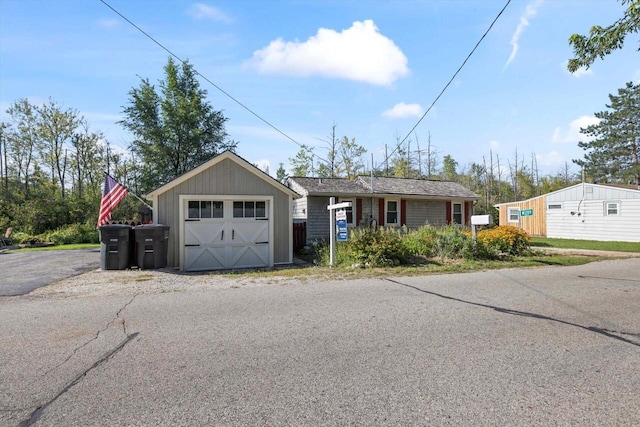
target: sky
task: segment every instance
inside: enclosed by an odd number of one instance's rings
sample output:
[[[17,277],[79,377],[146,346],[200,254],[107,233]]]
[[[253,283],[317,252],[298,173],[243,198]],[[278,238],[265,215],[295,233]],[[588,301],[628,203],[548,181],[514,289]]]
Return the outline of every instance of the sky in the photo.
[[[207,101],[227,118],[226,131],[238,144],[237,154],[275,175],[280,162],[290,173],[290,161],[304,144],[312,147],[319,158],[325,159],[333,125],[339,138],[348,137],[367,149],[365,164],[379,168],[398,141],[405,140],[404,147],[426,149],[428,139],[440,159],[448,154],[458,163],[459,171],[498,154],[504,167],[517,157],[530,167],[534,156],[541,175],[557,174],[568,164],[573,174],[579,171],[571,161],[582,157],[579,128],[598,122],[593,113],[605,110],[609,97],[630,81],[640,83],[640,59],[637,34],[628,37],[624,48],[571,75],[566,69],[566,62],[573,54],[567,39],[574,33],[586,34],[592,25],[609,25],[622,15],[623,6],[614,0],[512,0],[441,97],[431,106],[505,5],[508,0],[353,0],[231,0],[211,1],[135,0],[103,0],[153,38],[155,43],[99,0],[0,0],[0,120],[8,121],[7,108],[22,97],[39,106],[50,98],[62,107],[77,110],[114,147],[125,150],[133,137],[117,123],[129,101],[129,91],[147,77],[153,84],[164,78],[163,69],[170,54],[158,44],[191,63],[205,79],[198,80],[207,93]]]

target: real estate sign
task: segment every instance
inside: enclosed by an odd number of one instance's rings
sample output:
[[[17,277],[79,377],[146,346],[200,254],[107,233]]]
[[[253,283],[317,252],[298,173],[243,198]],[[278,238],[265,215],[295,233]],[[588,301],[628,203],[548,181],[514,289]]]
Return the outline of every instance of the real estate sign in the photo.
[[[347,216],[345,210],[337,210],[336,213],[337,240],[338,241],[348,241],[347,222]]]

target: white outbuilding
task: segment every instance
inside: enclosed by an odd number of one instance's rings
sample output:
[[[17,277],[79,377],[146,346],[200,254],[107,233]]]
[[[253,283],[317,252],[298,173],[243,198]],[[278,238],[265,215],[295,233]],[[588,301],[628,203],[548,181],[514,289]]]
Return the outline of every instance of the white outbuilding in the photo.
[[[527,200],[494,205],[499,209],[499,224],[518,226],[530,235],[543,237],[588,240],[640,242],[640,191],[637,187],[604,184],[581,183]]]

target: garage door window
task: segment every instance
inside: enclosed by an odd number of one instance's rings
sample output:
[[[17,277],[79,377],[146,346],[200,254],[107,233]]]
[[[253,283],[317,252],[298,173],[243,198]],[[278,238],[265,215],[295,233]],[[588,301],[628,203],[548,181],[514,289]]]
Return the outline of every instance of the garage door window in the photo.
[[[266,218],[266,202],[262,201],[233,201],[233,218]]]
[[[203,201],[188,201],[188,217],[191,219],[222,218],[223,218],[223,201],[216,201],[207,200]]]

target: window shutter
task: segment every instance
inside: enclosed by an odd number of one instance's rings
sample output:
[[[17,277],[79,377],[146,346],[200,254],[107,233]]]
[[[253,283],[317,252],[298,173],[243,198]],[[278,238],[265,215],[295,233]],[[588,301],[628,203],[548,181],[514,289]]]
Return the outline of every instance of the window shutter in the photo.
[[[400,208],[400,225],[406,225],[406,199],[401,199]]]
[[[362,199],[358,198],[356,200],[356,207],[355,211],[356,215],[356,226],[359,226],[361,220],[362,214]]]
[[[379,218],[379,224],[380,226],[384,226],[385,222],[385,202],[383,198],[379,198],[379,210],[378,214]]]
[[[473,202],[469,201],[468,201],[466,202],[465,203],[465,225],[470,225],[470,218],[472,211],[473,206]]]
[[[447,201],[446,204],[446,224],[449,225],[451,224],[452,210],[452,203],[451,201]]]

